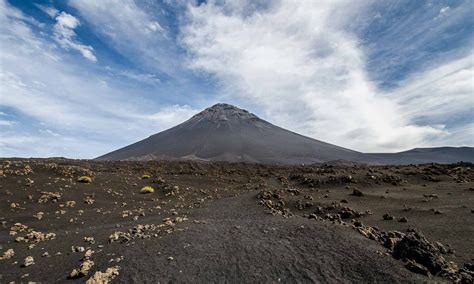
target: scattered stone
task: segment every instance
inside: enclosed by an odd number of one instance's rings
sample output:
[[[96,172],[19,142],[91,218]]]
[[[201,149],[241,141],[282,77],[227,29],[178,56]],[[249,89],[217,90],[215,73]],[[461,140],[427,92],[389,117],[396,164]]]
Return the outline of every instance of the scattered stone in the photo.
[[[360,191],[356,189],[354,189],[352,193],[353,196],[362,197],[363,195],[364,194]]]
[[[84,255],[83,260],[90,259],[92,255],[95,251],[91,250],[92,249],[87,249]]]
[[[402,217],[398,219],[398,222],[403,223],[407,223],[408,221],[409,220],[405,217]]]
[[[46,234],[39,231],[29,230],[29,232],[23,237],[18,237],[14,240],[17,242],[22,242],[31,243],[35,244],[43,241],[52,240],[56,238],[56,234],[54,233],[46,233]]]
[[[112,280],[117,276],[119,275],[120,266],[115,266],[113,267],[107,268],[105,272],[97,271],[91,278],[86,281],[86,284],[104,284],[108,283]]]
[[[81,246],[71,246],[71,251],[74,252],[84,252],[85,250],[85,248]]]
[[[438,198],[440,197],[436,194],[423,194],[424,197],[428,199],[431,199]]]
[[[406,264],[405,265],[406,268],[412,272],[424,275],[430,278],[431,278],[431,274],[429,270],[427,268],[420,264],[412,260],[408,260]]]
[[[38,203],[44,203],[51,202],[55,203],[59,201],[61,198],[61,194],[58,192],[41,192],[42,195],[40,197],[38,201]]]
[[[44,214],[44,212],[39,212],[35,214],[34,213],[33,217],[39,220],[41,220],[43,218]]]
[[[84,199],[84,203],[89,204],[87,205],[91,205],[95,202],[94,198],[94,195],[89,195],[85,198]]]
[[[34,259],[32,256],[27,256],[24,260],[22,266],[23,267],[27,267],[32,265],[35,264]]]
[[[94,237],[84,237],[84,242],[86,242],[90,244],[95,244],[95,240]]]
[[[20,207],[19,203],[11,203],[10,206],[10,208],[15,209],[20,209]]]
[[[393,220],[394,218],[394,216],[390,215],[387,213],[383,215],[383,220]]]
[[[28,228],[29,227],[25,225],[20,223],[15,223],[10,229],[10,235],[13,236],[17,234],[19,232],[25,232]]]
[[[74,279],[82,277],[88,275],[89,271],[92,267],[94,264],[94,262],[90,260],[87,259],[83,261],[78,269],[73,269],[73,270],[68,277],[70,279]]]
[[[28,178],[26,178],[25,181],[25,185],[27,186],[31,186],[34,182],[32,179]]]
[[[75,207],[76,203],[75,201],[66,201],[66,207],[71,208]]]
[[[11,259],[15,254],[14,250],[12,249],[8,249],[2,254],[4,255],[0,257],[0,260],[4,260]]]

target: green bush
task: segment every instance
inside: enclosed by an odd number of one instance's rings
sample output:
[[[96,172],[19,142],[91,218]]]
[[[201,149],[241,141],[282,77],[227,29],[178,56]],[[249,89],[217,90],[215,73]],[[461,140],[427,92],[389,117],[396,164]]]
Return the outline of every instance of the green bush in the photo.
[[[154,188],[150,186],[147,186],[143,187],[140,191],[140,193],[145,194],[150,193],[154,193]]]
[[[144,176],[143,174],[141,178],[144,179],[148,179],[152,177],[148,174],[144,174]]]
[[[90,183],[92,182],[92,178],[88,176],[80,176],[77,181],[83,183]]]

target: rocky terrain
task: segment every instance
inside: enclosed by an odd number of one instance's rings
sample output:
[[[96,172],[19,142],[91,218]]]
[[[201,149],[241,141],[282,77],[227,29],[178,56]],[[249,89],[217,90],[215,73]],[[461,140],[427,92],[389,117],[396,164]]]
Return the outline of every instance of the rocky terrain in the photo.
[[[306,166],[278,166],[232,163],[177,161],[98,161],[55,159],[0,159],[0,282],[85,282],[89,283],[202,282],[421,282],[427,281],[472,283],[474,274],[474,247],[471,242],[474,231],[474,178],[473,165],[469,163],[395,166],[372,166],[355,164],[329,163]]]

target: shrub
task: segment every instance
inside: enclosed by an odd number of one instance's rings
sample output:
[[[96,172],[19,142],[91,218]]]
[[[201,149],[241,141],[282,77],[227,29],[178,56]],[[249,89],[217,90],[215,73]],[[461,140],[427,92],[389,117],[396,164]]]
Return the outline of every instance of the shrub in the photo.
[[[154,188],[150,186],[147,186],[143,187],[140,191],[140,193],[145,194],[150,193],[154,193]]]
[[[148,174],[144,174],[144,176],[143,174],[141,178],[144,179],[148,179],[152,177]]]
[[[92,182],[92,178],[88,176],[80,176],[77,181],[83,183],[90,183]]]

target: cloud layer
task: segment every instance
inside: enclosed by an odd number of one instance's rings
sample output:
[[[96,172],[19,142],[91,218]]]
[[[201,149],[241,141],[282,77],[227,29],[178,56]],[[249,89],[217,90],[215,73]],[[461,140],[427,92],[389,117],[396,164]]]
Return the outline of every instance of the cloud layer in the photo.
[[[466,29],[474,21],[468,16],[469,1],[446,2],[360,1],[332,0],[310,1],[209,1],[202,3],[191,1],[136,1],[130,0],[68,1],[56,6],[0,1],[0,156],[59,156],[91,158],[138,140],[182,122],[203,108],[217,102],[233,103],[254,112],[273,123],[320,140],[361,151],[398,151],[420,146],[474,145],[473,101],[474,83],[472,36]],[[22,10],[22,4],[32,6]]]
[[[163,106],[143,99],[130,97],[129,93],[115,81],[101,73],[89,70],[80,57],[78,61],[61,51],[62,43],[55,45],[48,38],[37,35],[33,30],[42,27],[39,23],[29,18],[16,9],[0,0],[0,29],[1,33],[0,58],[1,62],[0,79],[1,90],[0,97],[0,106],[16,112],[3,120],[6,114],[2,112],[0,156],[61,156],[87,158],[94,157],[169,127],[170,123],[180,123],[197,111],[185,105]],[[76,18],[62,12],[57,12],[55,29],[60,25],[61,40],[69,41],[74,39],[73,29],[79,24]],[[54,42],[57,36],[56,29],[52,35]],[[165,116],[160,116],[160,112],[163,107]],[[20,121],[14,122],[15,117]]]
[[[350,14],[359,9],[344,12],[347,1],[279,1],[264,9],[248,10],[245,1],[221,4],[212,1],[198,6],[190,6],[187,14],[189,21],[182,29],[182,43],[190,52],[190,67],[210,73],[220,82],[224,97],[254,102],[256,106],[261,107],[266,115],[278,124],[315,138],[362,151],[394,151],[427,144],[435,137],[450,135],[442,123],[433,124],[428,121],[417,123],[414,119],[433,115],[441,116],[458,111],[464,111],[472,93],[472,61],[470,55],[457,61],[438,67],[423,74],[417,74],[406,81],[401,88],[385,94],[369,79],[365,69],[365,54],[357,37],[344,29],[353,18]],[[454,98],[453,102],[446,102]]]

